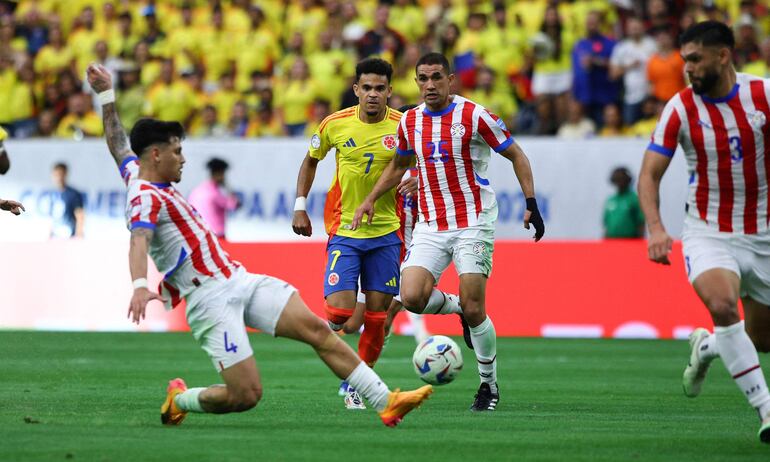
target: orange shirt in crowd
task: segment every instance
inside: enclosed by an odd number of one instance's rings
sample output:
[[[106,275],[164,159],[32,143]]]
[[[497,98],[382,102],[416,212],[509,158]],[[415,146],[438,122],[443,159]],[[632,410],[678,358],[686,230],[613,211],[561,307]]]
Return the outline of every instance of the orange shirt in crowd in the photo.
[[[677,49],[664,56],[656,53],[648,60],[647,73],[651,87],[653,96],[660,101],[667,101],[681,90],[686,87],[684,75],[684,62]]]

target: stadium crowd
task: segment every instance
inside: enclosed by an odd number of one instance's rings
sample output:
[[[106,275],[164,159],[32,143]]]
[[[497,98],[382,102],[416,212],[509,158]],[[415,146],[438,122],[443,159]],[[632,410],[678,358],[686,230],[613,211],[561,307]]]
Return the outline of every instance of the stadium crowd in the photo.
[[[676,42],[680,30],[699,20],[720,19],[736,30],[736,69],[764,77],[770,75],[770,2],[763,0],[394,0],[390,1],[292,0],[4,0],[0,2],[0,122],[14,137],[57,137],[71,139],[103,135],[98,107],[84,77],[87,64],[98,61],[109,69],[118,85],[120,118],[129,127],[142,116],[182,121],[190,136],[220,137],[309,136],[329,113],[358,103],[351,89],[355,63],[366,56],[379,56],[394,64],[392,107],[418,102],[419,93],[414,81],[414,63],[424,51],[437,50],[449,56],[458,77],[456,92],[481,103],[502,117],[514,133],[579,138],[594,136],[650,136],[663,103],[687,84]]]

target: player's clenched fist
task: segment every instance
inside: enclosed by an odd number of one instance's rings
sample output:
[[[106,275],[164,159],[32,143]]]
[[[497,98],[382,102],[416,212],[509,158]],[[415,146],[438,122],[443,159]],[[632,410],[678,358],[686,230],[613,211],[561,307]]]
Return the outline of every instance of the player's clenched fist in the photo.
[[[666,265],[670,265],[670,261],[668,255],[671,251],[673,242],[671,237],[664,231],[652,231],[648,239],[648,253],[649,259],[657,263]]]
[[[112,89],[112,78],[110,72],[103,66],[99,64],[93,63],[87,67],[87,78],[89,83],[96,93],[100,93]]]
[[[296,235],[308,236],[308,237],[312,235],[312,225],[308,215],[306,211],[302,210],[296,210],[294,214],[292,222],[292,228]]]

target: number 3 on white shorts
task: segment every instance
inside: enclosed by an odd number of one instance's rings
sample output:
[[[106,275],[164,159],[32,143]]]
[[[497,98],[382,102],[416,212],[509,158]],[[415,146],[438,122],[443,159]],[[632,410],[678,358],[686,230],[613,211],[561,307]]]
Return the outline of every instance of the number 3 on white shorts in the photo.
[[[339,250],[333,250],[331,253],[333,256],[331,264],[329,268],[329,271],[333,271],[335,266],[338,259],[341,255],[341,251]]]

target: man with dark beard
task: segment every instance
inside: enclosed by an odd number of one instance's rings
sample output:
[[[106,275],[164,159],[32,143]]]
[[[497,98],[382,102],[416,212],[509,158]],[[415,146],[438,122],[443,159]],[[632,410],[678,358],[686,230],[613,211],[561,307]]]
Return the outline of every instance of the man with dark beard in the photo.
[[[758,436],[763,443],[770,443],[770,397],[756,351],[770,352],[770,228],[768,224],[768,181],[770,162],[765,151],[770,141],[768,119],[770,115],[770,81],[735,72],[732,59],[734,40],[733,31],[722,22],[706,21],[691,26],[681,37],[681,52],[691,85],[670,99],[661,116],[645,155],[639,179],[639,197],[649,230],[648,247],[649,259],[668,266],[672,242],[661,221],[658,207],[660,181],[678,145],[682,148],[691,174],[682,241],[685,266],[694,289],[710,313],[714,324],[713,334],[703,328],[696,329],[690,336],[690,358],[682,378],[685,396],[694,397],[699,394],[711,361],[719,356],[748,401],[757,410],[761,423]],[[737,305],[740,297],[745,315],[745,324],[741,319]]]

